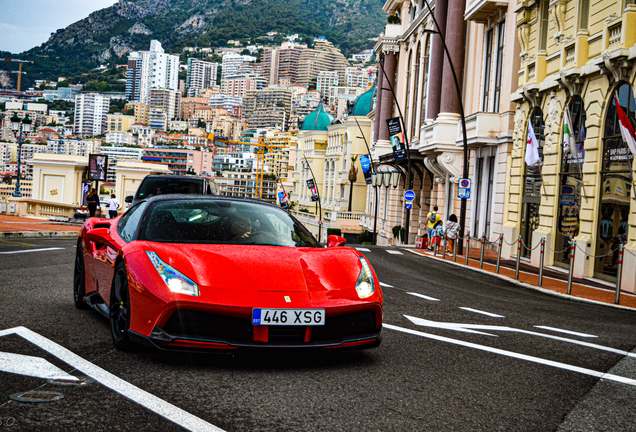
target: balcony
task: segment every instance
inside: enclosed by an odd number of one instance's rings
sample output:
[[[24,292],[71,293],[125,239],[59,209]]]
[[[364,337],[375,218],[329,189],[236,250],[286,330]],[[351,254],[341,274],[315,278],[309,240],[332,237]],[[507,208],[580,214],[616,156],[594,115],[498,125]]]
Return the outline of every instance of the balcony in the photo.
[[[503,116],[499,113],[479,112],[466,117],[466,129],[467,141],[469,145],[499,144],[502,135],[509,130],[508,124],[503,124],[509,120],[508,116]],[[461,127],[458,128],[457,144],[461,145],[463,142],[462,138]]]
[[[488,0],[468,0],[466,4],[466,8],[464,16],[465,20],[471,20],[477,22],[483,22],[487,21],[488,17],[495,13],[499,8],[508,6],[508,0],[502,0],[490,1]]]

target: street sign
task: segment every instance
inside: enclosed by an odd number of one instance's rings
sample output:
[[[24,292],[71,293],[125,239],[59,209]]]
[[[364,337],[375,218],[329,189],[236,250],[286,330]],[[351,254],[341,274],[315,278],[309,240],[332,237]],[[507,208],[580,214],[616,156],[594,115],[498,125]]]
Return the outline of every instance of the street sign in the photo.
[[[407,201],[412,201],[414,200],[416,196],[414,191],[410,190],[406,190],[404,194],[404,199]]]
[[[472,183],[471,179],[465,178],[460,178],[458,184],[458,198],[461,199],[469,199],[471,194],[471,183]]]
[[[412,209],[412,201],[407,201],[405,204],[405,209],[409,210]]]

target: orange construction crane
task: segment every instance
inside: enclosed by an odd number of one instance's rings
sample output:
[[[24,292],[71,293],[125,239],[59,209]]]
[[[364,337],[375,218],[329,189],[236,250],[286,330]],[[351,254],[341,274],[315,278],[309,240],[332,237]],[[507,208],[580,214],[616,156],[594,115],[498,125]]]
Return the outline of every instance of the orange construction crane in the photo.
[[[27,73],[22,71],[22,67],[23,63],[34,63],[33,61],[21,60],[17,59],[5,58],[0,58],[0,62],[15,62],[19,63],[19,70],[17,71],[1,71],[3,72],[12,73],[16,73],[18,74],[17,83],[17,92],[20,92],[21,86],[21,75]]]
[[[229,144],[243,145],[255,147],[259,147],[256,153],[257,157],[256,174],[254,197],[256,199],[262,199],[263,189],[263,183],[264,165],[265,153],[275,149],[284,148],[288,146],[288,139],[280,139],[268,140],[264,138],[258,138],[258,143],[234,141],[228,139],[214,138],[214,141],[223,142]]]

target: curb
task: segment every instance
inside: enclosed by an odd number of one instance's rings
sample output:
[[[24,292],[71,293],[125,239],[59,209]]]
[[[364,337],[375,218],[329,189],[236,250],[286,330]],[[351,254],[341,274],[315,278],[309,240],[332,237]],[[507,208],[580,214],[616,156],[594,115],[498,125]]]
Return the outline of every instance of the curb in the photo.
[[[35,238],[40,237],[40,238],[63,237],[76,237],[79,232],[77,231],[25,231],[21,232],[6,232],[0,233],[0,238],[10,238],[14,237],[23,238]]]
[[[414,254],[425,258],[432,259],[467,269],[490,276],[495,277],[513,284],[519,286],[546,294],[566,299],[593,304],[613,307],[619,309],[630,311],[634,311],[635,309],[630,307],[609,303],[599,301],[565,294],[559,292],[536,286],[499,274],[490,272],[485,270],[464,265],[465,264],[442,260],[422,254],[410,249],[405,249]]]

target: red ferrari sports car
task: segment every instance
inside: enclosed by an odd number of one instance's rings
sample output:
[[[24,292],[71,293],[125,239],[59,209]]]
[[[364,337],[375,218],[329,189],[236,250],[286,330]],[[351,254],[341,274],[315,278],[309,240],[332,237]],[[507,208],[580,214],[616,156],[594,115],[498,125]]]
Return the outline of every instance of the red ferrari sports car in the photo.
[[[215,350],[268,347],[370,348],[380,345],[382,325],[383,297],[376,275],[364,256],[354,249],[344,247],[344,238],[329,235],[327,248],[322,247],[302,224],[278,207],[260,201],[212,196],[164,195],[140,201],[119,217],[111,220],[92,218],[86,221],[79,234],[74,273],[74,301],[78,308],[91,306],[109,319],[115,346],[124,349],[137,342],[164,349]]]

